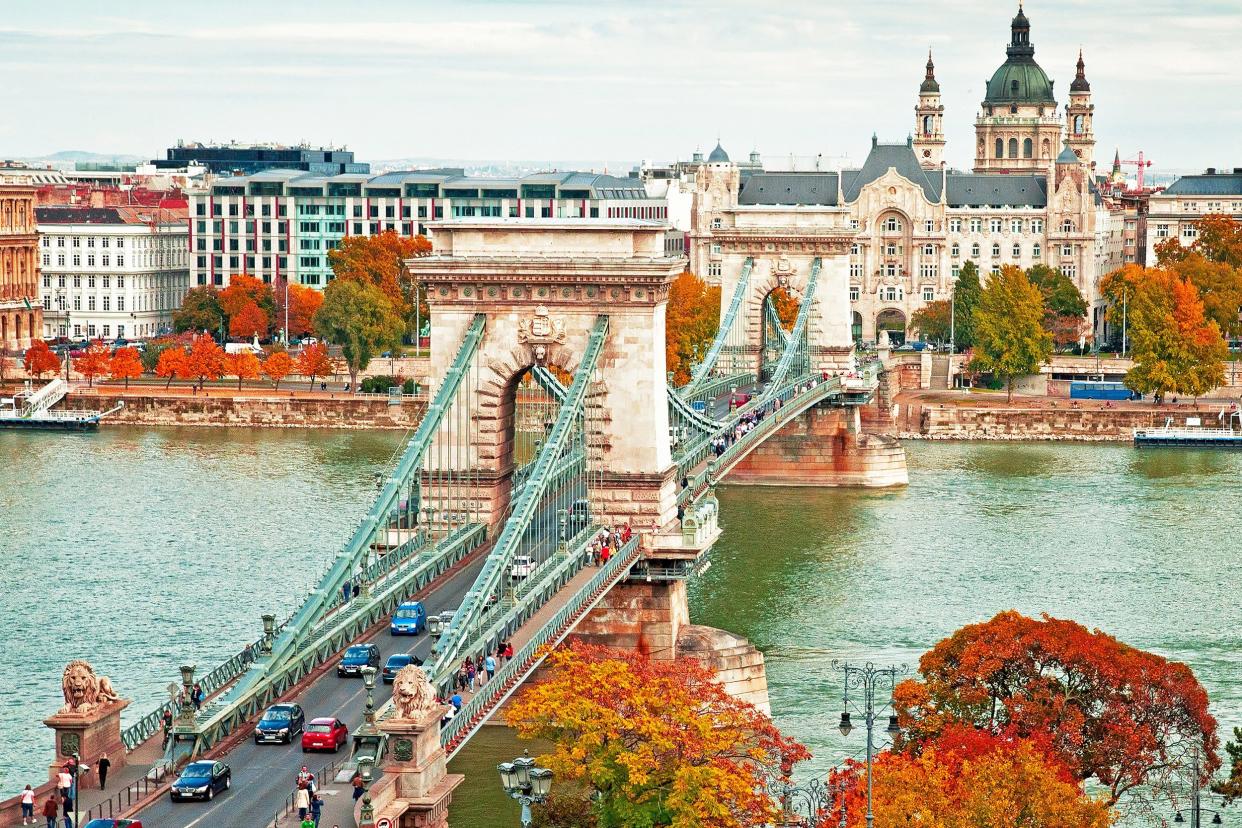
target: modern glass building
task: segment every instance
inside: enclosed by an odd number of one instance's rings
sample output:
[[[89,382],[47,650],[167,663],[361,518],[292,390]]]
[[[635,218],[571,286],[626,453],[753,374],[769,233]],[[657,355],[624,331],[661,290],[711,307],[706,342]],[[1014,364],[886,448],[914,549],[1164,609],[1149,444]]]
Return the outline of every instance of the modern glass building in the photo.
[[[207,168],[210,173],[221,175],[250,174],[272,169],[288,169],[328,176],[342,174],[369,174],[371,165],[355,161],[353,151],[324,147],[265,145],[221,145],[215,146],[191,143],[168,148],[165,159],[156,159],[151,162],[157,169],[179,169],[196,164]]]

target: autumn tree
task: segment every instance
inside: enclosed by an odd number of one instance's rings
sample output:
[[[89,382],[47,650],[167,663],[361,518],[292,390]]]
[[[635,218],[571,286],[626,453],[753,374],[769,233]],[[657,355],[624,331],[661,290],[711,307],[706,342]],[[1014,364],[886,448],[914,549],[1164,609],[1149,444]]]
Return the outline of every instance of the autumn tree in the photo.
[[[26,352],[22,362],[27,373],[41,380],[44,373],[51,372],[54,376],[61,368],[61,361],[44,340],[36,340]]]
[[[334,363],[328,353],[327,346],[323,343],[317,343],[303,349],[295,361],[297,374],[308,377],[309,381],[309,387],[313,389],[315,377],[326,377],[334,371]]]
[[[216,331],[223,327],[224,312],[220,304],[220,295],[214,286],[207,285],[190,289],[183,298],[181,305],[173,314],[173,327],[178,332],[187,332]]]
[[[262,311],[265,320],[271,319],[275,311],[275,300],[271,285],[251,276],[238,274],[231,277],[228,286],[219,293],[219,304],[226,317],[230,320],[240,315],[253,303]]]
[[[113,381],[123,379],[127,389],[130,380],[140,377],[143,372],[143,365],[139,353],[135,347],[123,347],[117,349],[111,356],[108,369],[110,377]]]
[[[267,356],[262,365],[262,370],[265,375],[274,382],[276,391],[278,390],[280,381],[294,371],[294,361],[286,351],[275,351]]]
[[[74,371],[88,378],[88,386],[93,385],[93,378],[108,373],[111,356],[108,348],[100,341],[94,341],[82,355],[75,358],[73,364]]]
[[[218,380],[224,373],[225,352],[210,335],[202,334],[195,337],[182,365],[183,372],[179,371],[178,375],[196,380],[201,390],[207,380]]]
[[[1124,284],[1130,289],[1128,321],[1135,365],[1126,375],[1126,386],[1139,392],[1154,394],[1158,402],[1169,392],[1199,396],[1224,383],[1224,361],[1227,356],[1227,347],[1216,323],[1206,318],[1203,302],[1193,284],[1166,270],[1140,270],[1120,273],[1114,281],[1128,280]],[[1115,289],[1117,284],[1110,280],[1109,289]]]
[[[269,324],[268,316],[256,302],[249,301],[234,314],[229,314],[229,330],[230,336],[247,339],[266,335]]]
[[[1226,805],[1242,797],[1242,727],[1233,727],[1233,739],[1227,743],[1225,749],[1231,761],[1230,774],[1227,780],[1216,783],[1212,788],[1215,792],[1224,796]]]
[[[241,390],[243,380],[256,379],[260,375],[261,365],[259,359],[253,352],[247,350],[232,354],[225,354],[223,365],[223,375],[238,377],[238,390]]]
[[[720,286],[710,286],[689,270],[677,277],[670,286],[665,321],[667,370],[674,373],[674,384],[683,385],[690,380],[695,359],[704,357],[717,331],[720,317]]]
[[[292,283],[289,287],[289,309],[288,336],[305,336],[313,331],[313,316],[323,304],[323,294],[316,289]]]
[[[978,305],[982,291],[982,287],[977,266],[973,261],[967,261],[962,267],[954,285],[953,308],[953,341],[958,352],[972,348],[974,344],[974,309]]]
[[[913,756],[937,742],[952,726],[969,726],[1004,738],[1046,740],[1048,751],[1078,781],[1094,779],[1107,791],[1110,808],[1124,796],[1165,795],[1176,783],[1190,744],[1197,743],[1202,753],[1205,783],[1220,765],[1215,720],[1208,711],[1208,695],[1187,666],[1129,646],[1102,632],[1089,630],[1073,621],[1044,617],[1036,620],[1008,610],[986,622],[964,626],[921,657],[919,668],[922,680],[908,680],[898,685],[893,697],[903,731],[902,747]]]
[[[911,317],[911,325],[917,329],[922,340],[934,342],[949,342],[951,331],[950,325],[952,308],[950,300],[936,300],[928,303],[914,312]]]
[[[390,230],[371,236],[354,235],[343,239],[339,247],[329,252],[328,259],[336,277],[334,281],[348,281],[375,286],[387,297],[394,311],[405,324],[405,330],[412,329],[415,312],[415,299],[419,300],[419,314],[423,320],[429,318],[424,293],[406,270],[403,260],[430,253],[430,243],[423,236],[407,237]]]
[[[790,765],[810,757],[804,746],[782,735],[761,711],[727,694],[711,670],[692,658],[656,662],[644,655],[578,644],[554,650],[548,658],[549,678],[524,689],[507,710],[508,723],[521,738],[550,740],[551,753],[539,759],[561,779],[587,788],[599,825],[740,828],[771,823],[778,815],[766,780],[774,778],[784,762]]]
[[[336,279],[325,289],[323,304],[314,316],[315,329],[325,340],[340,345],[350,376],[351,386],[356,386],[358,374],[367,367],[371,359],[387,348],[394,349],[399,347],[404,326],[386,295],[373,285],[346,280]]]
[[[1158,244],[1156,248],[1158,266],[1166,267],[1183,260],[1191,254],[1197,254],[1212,262],[1222,263],[1232,268],[1242,268],[1242,224],[1227,214],[1214,213],[1205,215],[1195,222],[1196,234],[1194,242],[1187,247],[1182,245],[1176,235]]]
[[[164,348],[159,354],[158,360],[155,370],[157,376],[167,378],[166,389],[170,387],[172,380],[177,377],[188,378],[187,354],[185,348],[179,344]]]
[[[1052,335],[1054,346],[1063,348],[1076,344],[1089,336],[1086,318],[1087,304],[1078,288],[1062,270],[1039,264],[1027,270],[1027,276],[1042,296],[1044,305],[1044,328]]]
[[[774,307],[781,326],[787,332],[792,332],[801,306],[800,300],[786,287],[778,286],[769,295],[768,299]]]
[[[1238,311],[1242,306],[1242,268],[1207,258],[1198,252],[1191,249],[1186,256],[1168,265],[1166,269],[1176,276],[1189,282],[1195,286],[1203,303],[1206,317],[1215,322],[1223,333],[1230,336],[1242,336],[1242,320]]]
[[[974,349],[973,368],[988,371],[1006,381],[1008,399],[1012,399],[1013,377],[1036,373],[1052,352],[1052,338],[1043,327],[1044,313],[1043,296],[1018,267],[1007,265],[989,279],[972,314]]]

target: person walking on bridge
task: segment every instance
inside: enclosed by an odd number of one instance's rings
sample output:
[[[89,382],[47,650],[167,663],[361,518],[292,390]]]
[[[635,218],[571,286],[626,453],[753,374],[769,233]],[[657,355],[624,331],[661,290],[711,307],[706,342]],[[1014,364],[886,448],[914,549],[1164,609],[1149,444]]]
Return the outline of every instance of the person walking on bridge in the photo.
[[[34,824],[34,805],[35,799],[33,790],[31,785],[27,784],[21,794],[20,802],[21,806],[22,824],[24,826]]]
[[[59,808],[56,794],[52,793],[47,799],[42,809],[42,814],[45,818],[46,822],[46,828],[55,828]]]
[[[297,808],[299,820],[306,820],[308,811],[310,806],[310,794],[307,787],[300,783],[294,794],[294,806]]]
[[[96,766],[99,782],[99,787],[101,791],[105,789],[106,780],[111,763],[105,751],[97,761]]]
[[[322,797],[317,793],[311,795],[310,804],[310,816],[312,820],[312,825],[318,828],[321,817],[323,802]]]

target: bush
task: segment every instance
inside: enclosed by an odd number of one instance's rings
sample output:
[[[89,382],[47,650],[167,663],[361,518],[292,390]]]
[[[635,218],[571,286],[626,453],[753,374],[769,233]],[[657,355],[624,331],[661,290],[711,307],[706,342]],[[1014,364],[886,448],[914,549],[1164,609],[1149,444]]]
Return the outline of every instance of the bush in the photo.
[[[415,393],[416,384],[413,379],[406,379],[403,384],[402,389],[403,394],[411,395]]]
[[[365,378],[359,383],[359,391],[363,393],[388,393],[390,387],[402,385],[401,378],[389,376],[374,376]]]

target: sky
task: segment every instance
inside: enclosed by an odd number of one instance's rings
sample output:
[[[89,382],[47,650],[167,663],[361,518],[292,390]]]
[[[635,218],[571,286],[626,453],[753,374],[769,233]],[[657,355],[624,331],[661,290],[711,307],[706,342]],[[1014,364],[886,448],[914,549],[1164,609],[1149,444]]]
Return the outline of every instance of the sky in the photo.
[[[592,0],[411,0],[146,2],[135,0],[3,0],[0,20],[0,159],[79,150],[158,157],[178,139],[347,145],[362,160],[405,158],[581,160],[599,168],[611,161],[676,160],[720,141],[736,159],[757,147],[765,156],[846,156],[861,162],[873,132],[882,140],[903,141],[914,125],[913,111],[928,49],[933,50],[945,108],[946,157],[952,166],[970,166],[974,121],[987,79],[1002,62],[1016,2],[868,0]],[[1237,60],[1242,34],[1242,0],[1028,0],[1036,56],[1064,105],[1080,45],[1094,94],[1097,159],[1107,167],[1117,147],[1127,159],[1141,150],[1164,170],[1242,166],[1242,69]]]

